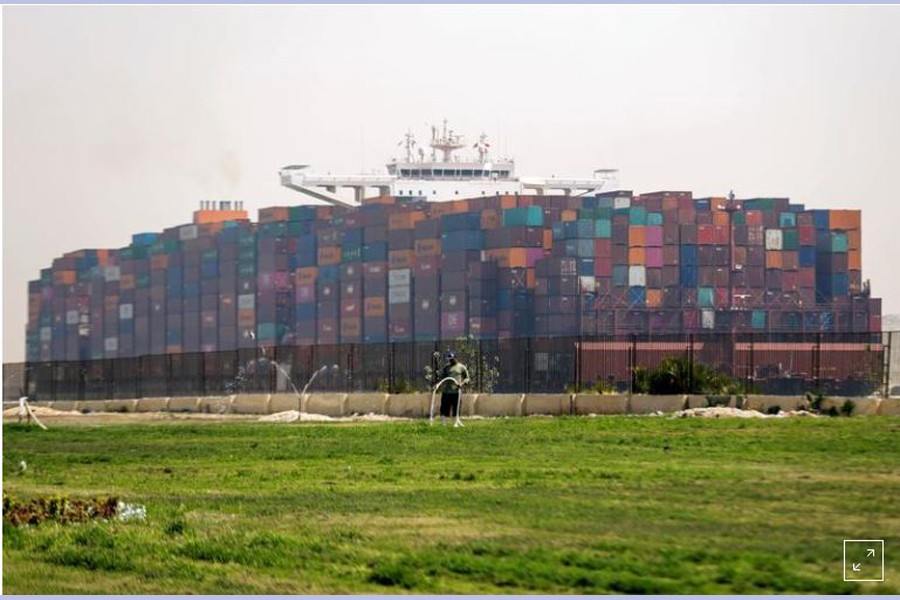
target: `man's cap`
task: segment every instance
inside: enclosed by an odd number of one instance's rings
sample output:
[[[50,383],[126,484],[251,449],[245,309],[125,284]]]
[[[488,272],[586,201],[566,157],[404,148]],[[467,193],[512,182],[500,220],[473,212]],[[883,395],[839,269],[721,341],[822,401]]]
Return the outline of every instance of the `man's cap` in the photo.
[[[452,351],[448,351],[446,355],[446,359],[448,360],[455,359],[456,357],[455,353]]]

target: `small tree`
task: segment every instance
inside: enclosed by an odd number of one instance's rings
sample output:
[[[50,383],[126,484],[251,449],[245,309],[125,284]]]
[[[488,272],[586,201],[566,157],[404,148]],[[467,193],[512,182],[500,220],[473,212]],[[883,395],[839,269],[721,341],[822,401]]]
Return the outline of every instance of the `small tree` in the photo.
[[[496,354],[480,351],[478,340],[471,336],[460,336],[450,344],[450,349],[455,352],[458,361],[465,365],[469,371],[470,387],[478,384],[480,375],[481,388],[477,391],[489,393],[493,392],[499,380],[500,373],[499,369],[500,359]],[[425,379],[433,385],[439,381],[439,377],[434,373],[431,365],[427,365],[424,369],[425,373]],[[441,363],[443,356],[437,361]]]

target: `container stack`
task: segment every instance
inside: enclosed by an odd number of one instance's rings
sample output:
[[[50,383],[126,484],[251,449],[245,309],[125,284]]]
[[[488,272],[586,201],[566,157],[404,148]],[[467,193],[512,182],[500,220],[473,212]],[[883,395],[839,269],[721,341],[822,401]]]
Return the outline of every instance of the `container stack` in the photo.
[[[378,343],[450,339],[470,335],[481,338],[721,331],[865,331],[880,324],[880,301],[868,298],[861,273],[860,211],[808,210],[783,198],[756,198],[730,202],[723,198],[693,198],[691,192],[612,193],[589,196],[495,196],[439,203],[381,198],[356,210],[306,206],[262,208],[257,225],[243,219],[216,221],[208,210],[201,221],[133,237],[131,245],[114,251],[84,250],[63,255],[29,285],[29,318],[26,330],[27,357],[36,361],[223,350],[292,344]]]

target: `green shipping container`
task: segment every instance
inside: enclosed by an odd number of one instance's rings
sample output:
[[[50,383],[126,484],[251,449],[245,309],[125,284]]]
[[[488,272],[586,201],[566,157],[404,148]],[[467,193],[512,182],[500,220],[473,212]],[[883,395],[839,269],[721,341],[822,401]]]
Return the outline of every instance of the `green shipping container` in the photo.
[[[796,217],[795,213],[791,212],[782,212],[779,216],[779,227],[784,228],[792,227],[796,227]]]
[[[272,341],[276,340],[276,323],[257,323],[257,340],[263,340]]]
[[[596,221],[595,222],[595,236],[598,238],[611,238],[611,221],[608,219],[601,219]]]
[[[705,308],[714,307],[715,305],[715,297],[714,288],[710,287],[700,287],[698,290],[698,305]]]
[[[652,212],[647,214],[647,225],[663,225],[663,213]]]
[[[831,235],[831,251],[840,253],[848,251],[848,238],[846,234],[838,232],[833,232]]]
[[[136,287],[141,289],[150,287],[150,277],[147,273],[147,275],[138,275],[135,280],[136,282]]]
[[[504,209],[502,216],[502,224],[504,227],[513,226],[521,226],[538,227],[543,226],[543,210],[541,206],[528,206],[523,207]]]
[[[751,325],[753,329],[764,329],[766,326],[766,311],[762,310],[753,310],[751,317]]]
[[[782,250],[796,250],[799,246],[799,237],[797,229],[782,229]]]
[[[746,225],[746,213],[741,211],[736,212],[732,213],[733,222],[733,226]]]
[[[344,263],[353,262],[357,262],[361,261],[362,257],[362,249],[359,245],[351,248],[342,248],[341,255],[341,262]]]
[[[629,210],[629,219],[630,225],[635,226],[647,225],[647,213],[645,208],[641,207],[631,207]]]

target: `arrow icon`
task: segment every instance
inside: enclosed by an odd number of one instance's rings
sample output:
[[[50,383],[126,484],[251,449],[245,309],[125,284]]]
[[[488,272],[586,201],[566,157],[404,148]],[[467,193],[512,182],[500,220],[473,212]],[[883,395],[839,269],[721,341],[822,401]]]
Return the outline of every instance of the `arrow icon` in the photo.
[[[867,557],[874,557],[875,555],[875,550],[874,548],[870,548],[868,549],[867,550]]]
[[[857,572],[860,571],[860,563],[853,563],[852,566],[852,570]]]

